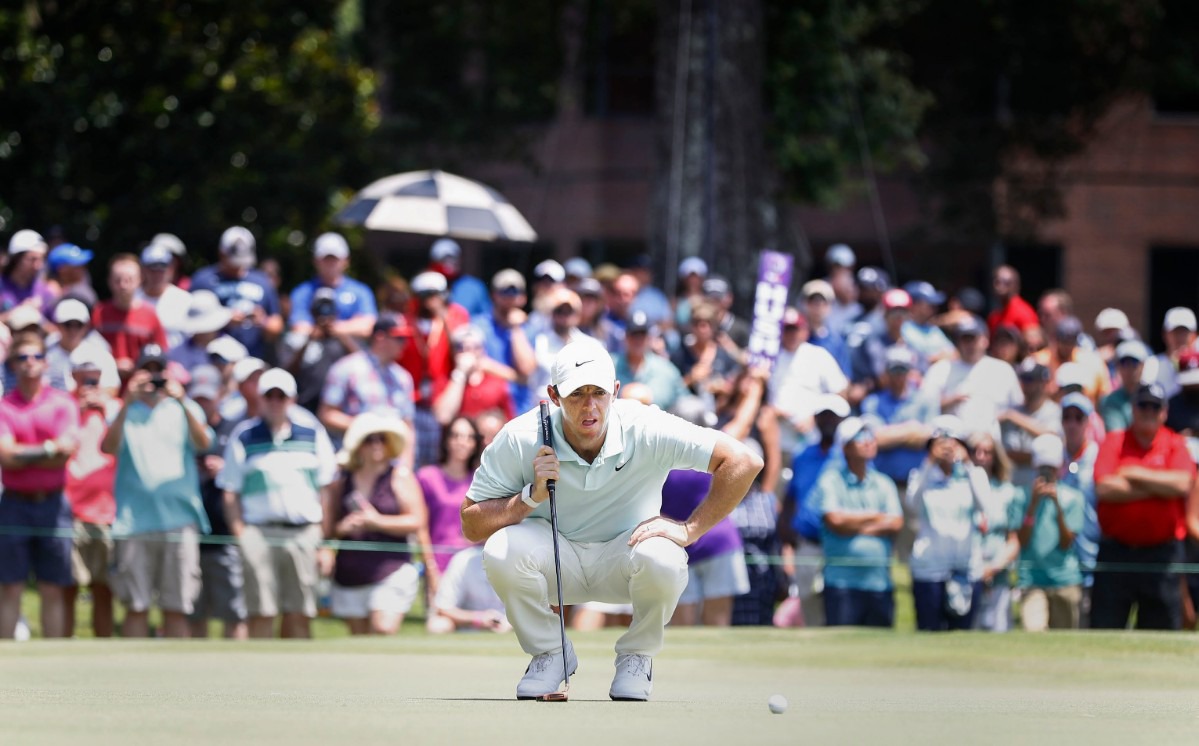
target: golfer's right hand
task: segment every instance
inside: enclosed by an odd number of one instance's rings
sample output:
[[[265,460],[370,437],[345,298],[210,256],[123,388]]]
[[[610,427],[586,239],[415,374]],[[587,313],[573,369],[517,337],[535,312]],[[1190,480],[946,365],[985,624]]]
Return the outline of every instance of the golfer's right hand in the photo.
[[[540,503],[547,499],[549,495],[546,484],[548,479],[557,480],[559,476],[559,462],[553,449],[543,444],[538,451],[533,461],[534,476],[532,498],[536,502]]]

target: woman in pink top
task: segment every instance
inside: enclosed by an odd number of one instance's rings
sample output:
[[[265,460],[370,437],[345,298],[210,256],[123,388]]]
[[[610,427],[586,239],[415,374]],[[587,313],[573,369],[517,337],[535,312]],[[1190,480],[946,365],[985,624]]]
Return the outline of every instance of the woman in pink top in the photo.
[[[417,473],[417,479],[423,491],[428,513],[428,533],[421,536],[423,554],[426,559],[426,580],[430,597],[435,594],[440,577],[457,551],[470,545],[463,535],[459,515],[464,498],[478,466],[481,447],[479,431],[471,418],[458,416],[442,429],[438,464],[422,467]]]

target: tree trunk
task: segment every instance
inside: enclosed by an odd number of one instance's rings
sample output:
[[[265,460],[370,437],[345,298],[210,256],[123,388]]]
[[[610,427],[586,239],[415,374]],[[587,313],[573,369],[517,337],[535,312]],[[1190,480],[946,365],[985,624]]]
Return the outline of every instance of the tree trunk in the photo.
[[[661,258],[660,276],[674,279],[679,259],[695,255],[707,261],[711,272],[728,277],[742,312],[751,304],[759,250],[772,249],[797,255],[797,276],[803,276],[808,253],[799,251],[802,240],[790,229],[778,199],[774,171],[768,163],[763,95],[764,33],[761,0],[725,2],[718,0],[661,0],[656,79],[660,161],[655,184],[650,234],[655,256]]]

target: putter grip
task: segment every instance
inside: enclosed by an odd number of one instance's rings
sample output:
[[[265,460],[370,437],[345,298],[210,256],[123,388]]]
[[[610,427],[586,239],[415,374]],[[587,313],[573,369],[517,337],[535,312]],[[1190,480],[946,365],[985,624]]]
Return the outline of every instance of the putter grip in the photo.
[[[553,448],[552,428],[551,424],[549,404],[547,400],[540,400],[540,425],[543,445]],[[551,498],[556,492],[556,480],[548,479],[546,485]]]

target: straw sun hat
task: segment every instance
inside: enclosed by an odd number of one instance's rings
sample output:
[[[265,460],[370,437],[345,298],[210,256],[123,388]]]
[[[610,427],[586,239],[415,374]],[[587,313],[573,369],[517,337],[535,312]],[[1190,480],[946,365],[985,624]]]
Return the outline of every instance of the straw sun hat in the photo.
[[[396,457],[402,453],[411,436],[409,429],[402,420],[372,412],[366,412],[355,417],[346,432],[342,448],[337,455],[338,464],[344,468],[352,468],[355,456],[359,448],[368,436],[375,433],[381,433],[386,436],[389,448]]]

